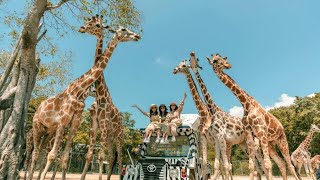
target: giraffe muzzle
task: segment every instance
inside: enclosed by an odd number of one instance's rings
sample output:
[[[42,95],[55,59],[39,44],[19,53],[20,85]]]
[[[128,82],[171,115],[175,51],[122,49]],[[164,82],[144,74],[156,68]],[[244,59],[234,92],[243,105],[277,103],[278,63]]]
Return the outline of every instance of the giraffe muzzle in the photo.
[[[78,31],[78,32],[83,33],[85,33],[85,29],[82,25],[79,30]]]

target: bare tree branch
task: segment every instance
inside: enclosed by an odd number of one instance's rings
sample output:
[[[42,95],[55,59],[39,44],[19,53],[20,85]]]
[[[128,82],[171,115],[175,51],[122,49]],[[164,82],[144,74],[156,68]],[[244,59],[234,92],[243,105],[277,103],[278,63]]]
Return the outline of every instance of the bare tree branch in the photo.
[[[47,29],[45,29],[43,33],[42,31],[42,34],[38,37],[37,42],[38,42],[43,38],[47,31]]]
[[[61,0],[59,3],[53,6],[48,6],[47,5],[46,10],[53,10],[58,8],[65,3],[71,0]]]
[[[17,56],[19,52],[21,45],[21,33],[17,41],[16,46],[15,46],[13,51],[8,62],[4,73],[1,78],[0,83],[0,91],[3,91],[3,88],[6,83],[7,79],[8,78],[11,71],[13,67],[14,63],[17,58]]]

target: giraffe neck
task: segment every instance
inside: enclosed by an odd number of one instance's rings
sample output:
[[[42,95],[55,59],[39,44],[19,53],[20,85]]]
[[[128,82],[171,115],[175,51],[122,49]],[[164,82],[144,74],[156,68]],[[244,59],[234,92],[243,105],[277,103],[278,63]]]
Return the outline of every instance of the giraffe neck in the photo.
[[[238,99],[243,107],[245,111],[248,110],[249,107],[254,99],[238,86],[234,80],[228,75],[221,71],[214,69],[214,71],[217,75],[218,77],[231,91]]]
[[[187,71],[186,74],[187,81],[192,95],[192,97],[195,103],[197,109],[200,116],[204,117],[208,115],[205,113],[204,104],[199,94],[199,91],[198,91],[194,81],[189,71]]]
[[[98,104],[108,104],[108,106],[109,106],[113,105],[111,96],[109,92],[108,88],[105,81],[105,76],[104,78],[103,72],[99,77],[97,81],[97,95],[96,100]]]
[[[95,62],[92,68],[83,75],[68,86],[66,94],[70,94],[75,95],[78,99],[81,98],[81,100],[84,96],[83,95],[87,90],[99,77],[102,73],[110,59],[111,56],[118,43],[119,42],[117,37],[115,35],[108,44],[102,55],[99,59],[99,60]],[[68,88],[72,86],[73,88]]]
[[[216,112],[221,111],[221,110],[216,103],[214,103],[210,94],[206,87],[206,86],[200,75],[201,74],[197,71],[195,71],[196,78],[199,85],[206,104],[207,104],[208,109],[211,115],[215,114]]]
[[[306,137],[303,142],[302,142],[300,146],[302,146],[300,148],[307,151],[309,150],[311,142],[313,138],[314,132],[313,131],[309,131],[308,135]]]
[[[101,32],[98,36],[97,34],[97,41],[96,45],[95,58],[94,63],[98,63],[96,62],[101,58],[103,45],[103,40],[104,36],[103,29],[102,30],[102,34]]]

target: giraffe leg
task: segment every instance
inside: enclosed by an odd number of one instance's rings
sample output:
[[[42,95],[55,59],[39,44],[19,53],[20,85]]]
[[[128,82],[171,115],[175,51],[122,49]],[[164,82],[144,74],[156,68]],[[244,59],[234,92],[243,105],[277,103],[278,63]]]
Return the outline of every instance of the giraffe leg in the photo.
[[[220,151],[219,144],[216,140],[215,143],[215,154],[214,169],[213,180],[216,180],[218,178],[220,165],[220,160],[219,162],[220,158],[220,154],[221,155]]]
[[[295,168],[292,164],[291,160],[290,159],[289,149],[287,139],[285,134],[283,132],[283,135],[279,138],[277,142],[276,142],[286,162],[288,166],[292,176],[294,176],[296,180],[301,179],[297,174],[295,170]]]
[[[307,177],[308,177],[308,179],[314,180],[312,176],[308,165],[307,158],[305,158],[303,163]]]
[[[272,165],[269,154],[268,141],[266,137],[266,133],[264,131],[263,135],[264,134],[262,138],[261,139],[261,144],[262,150],[264,157],[264,164],[267,171],[268,177],[269,180],[272,180]]]
[[[226,145],[226,153],[229,165],[229,169],[228,172],[229,170],[230,179],[233,180],[232,173],[232,169],[231,156],[231,152],[232,144],[231,144],[227,142]]]
[[[50,132],[48,136],[45,137],[47,138],[45,138],[43,143],[42,144],[40,149],[46,149],[46,151],[42,151],[40,157],[47,157],[48,154],[52,147],[53,146],[50,146],[51,139],[53,142],[54,140],[54,132]],[[40,159],[40,167],[38,175],[37,180],[40,180],[41,175],[43,171],[45,164],[44,164],[45,159]]]
[[[315,177],[313,169],[311,165],[310,157],[311,156],[307,157],[307,166],[309,170],[310,175],[312,180],[316,179],[316,177]]]
[[[106,141],[107,143],[106,135],[107,137],[106,132],[106,130],[103,130],[101,134],[100,144],[99,155],[98,157],[99,161],[99,180],[102,180],[103,164],[103,162],[106,158],[106,152],[105,154],[106,148]]]
[[[51,165],[51,164],[55,159],[56,158],[62,137],[63,136],[64,126],[60,125],[59,125],[56,131],[56,134],[54,144],[52,148],[47,157],[47,160],[45,168],[42,174],[40,179],[43,180],[45,179],[46,174],[48,171]]]
[[[113,167],[112,169],[113,165],[110,163],[113,163],[115,158],[114,152],[113,143],[109,143],[113,141],[109,140],[108,146],[107,150],[108,148],[109,163],[107,170],[107,180],[110,180],[111,178]]]
[[[286,167],[286,165],[284,161],[280,158],[278,154],[275,150],[275,147],[273,145],[269,144],[269,152],[271,157],[277,165],[281,173],[283,180],[287,180]]]
[[[229,175],[230,169],[228,160],[226,152],[226,143],[223,137],[219,137],[220,149],[221,154],[222,158],[222,162],[224,167],[225,173],[225,179],[228,180],[229,180]]]
[[[208,154],[207,145],[207,140],[204,134],[202,134],[200,138],[201,138],[202,155],[203,160],[202,163],[202,167],[203,167],[202,172],[202,176],[205,180],[205,178],[207,174],[207,164],[208,166],[207,157],[207,152]]]
[[[122,146],[124,141],[123,140],[124,136],[123,138],[123,133],[122,131],[117,139],[117,148],[118,158],[117,156],[118,164],[118,170],[120,173],[120,171],[122,167]]]
[[[254,179],[254,169],[255,171],[254,167],[255,153],[255,144],[254,142],[252,133],[251,128],[247,128],[246,131],[246,139],[249,155],[249,164],[250,174],[249,179],[252,180]]]
[[[91,117],[90,124],[90,134],[89,132],[90,138],[90,143],[87,154],[85,166],[84,166],[81,178],[81,180],[84,180],[86,175],[86,173],[92,160],[93,155],[94,147],[96,140],[96,134],[98,127],[97,111],[95,109],[91,109],[93,110],[90,110],[90,119]]]
[[[257,175],[257,179],[260,180],[261,180],[261,175],[266,174],[267,174],[266,171],[265,167],[263,165],[263,159],[259,148],[260,146],[259,140],[256,137],[255,139],[255,149],[256,153],[255,151],[256,156],[255,160],[255,164],[254,166],[258,173]],[[239,145],[243,152],[244,151],[248,156],[248,150],[246,142],[245,141],[240,144]],[[261,163],[261,168],[260,166]]]
[[[33,145],[34,147],[32,155],[32,159],[28,175],[28,179],[31,180],[33,179],[33,175],[35,167],[36,167],[36,163],[38,159],[39,155],[39,149],[42,143],[44,134],[45,134],[45,130],[42,124],[39,123],[34,120],[33,125]]]
[[[83,106],[80,105],[78,110],[75,112],[74,116],[71,121],[71,125],[69,134],[67,140],[65,148],[61,158],[62,178],[64,180],[66,177],[66,172],[69,159],[70,152],[73,140],[74,137],[77,131],[81,121],[81,116],[83,111],[84,105],[82,104]]]

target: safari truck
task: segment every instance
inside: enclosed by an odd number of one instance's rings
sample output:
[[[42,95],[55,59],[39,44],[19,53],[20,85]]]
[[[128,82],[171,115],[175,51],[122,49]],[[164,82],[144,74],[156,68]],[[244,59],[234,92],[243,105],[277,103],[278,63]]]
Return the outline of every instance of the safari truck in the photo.
[[[139,153],[140,157],[137,162],[132,164],[123,166],[121,173],[121,179],[126,180],[151,180],[155,179],[164,180],[206,180],[210,175],[210,168],[207,168],[208,170],[204,178],[202,176],[201,169],[202,161],[199,144],[199,134],[197,130],[199,123],[199,116],[196,114],[182,114],[181,116],[182,122],[182,126],[177,127],[178,136],[176,136],[176,142],[170,142],[166,144],[156,143],[156,134],[153,134],[150,140],[150,143],[144,143],[140,144],[140,149]],[[144,128],[141,133],[144,135]],[[129,156],[131,160],[130,153]]]

